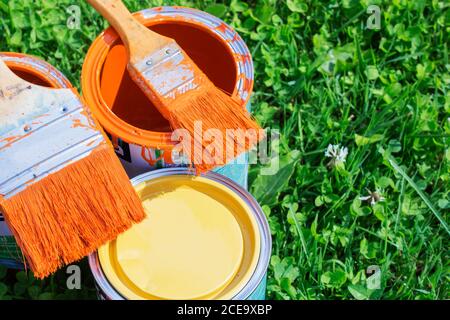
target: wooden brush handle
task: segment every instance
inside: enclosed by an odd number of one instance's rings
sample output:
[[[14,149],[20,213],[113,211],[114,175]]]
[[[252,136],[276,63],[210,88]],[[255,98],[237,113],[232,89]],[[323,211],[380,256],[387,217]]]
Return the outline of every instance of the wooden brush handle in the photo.
[[[158,34],[150,30],[134,18],[125,6],[121,0],[87,0],[111,25],[118,33],[127,48],[130,62],[135,63],[140,61],[150,54],[174,42],[174,40]]]

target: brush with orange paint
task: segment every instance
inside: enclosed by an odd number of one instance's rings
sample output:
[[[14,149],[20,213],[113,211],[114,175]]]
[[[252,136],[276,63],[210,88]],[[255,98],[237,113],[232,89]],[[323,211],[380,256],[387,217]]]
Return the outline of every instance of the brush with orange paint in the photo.
[[[185,151],[190,149],[191,159],[199,173],[207,171],[232,160],[240,154],[249,150],[263,137],[262,130],[240,103],[215,86],[175,41],[175,40],[158,34],[150,30],[136,20],[120,0],[87,0],[93,7],[107,19],[120,36],[128,52],[128,70],[132,78],[168,121],[173,129],[185,129],[189,134],[189,139],[181,139]],[[211,139],[205,139],[205,133],[209,129]],[[221,139],[215,139],[218,135]]]
[[[31,84],[16,76],[0,58],[0,208],[26,259],[27,264],[37,277],[44,278],[62,266],[79,260],[144,218],[145,214],[140,201],[111,146],[84,106],[75,89],[52,89]]]

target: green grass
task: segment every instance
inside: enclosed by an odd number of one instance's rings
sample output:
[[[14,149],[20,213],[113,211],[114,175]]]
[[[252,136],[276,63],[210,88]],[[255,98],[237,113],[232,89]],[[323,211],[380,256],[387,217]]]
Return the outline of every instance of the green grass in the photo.
[[[280,130],[281,173],[274,176],[260,176],[258,165],[251,170],[252,191],[261,202],[270,222],[273,238],[273,255],[269,271],[268,296],[274,299],[449,299],[449,245],[450,125],[449,62],[448,58],[449,6],[445,1],[359,1],[351,0],[339,1],[299,0],[217,1],[163,1],[168,4],[180,4],[210,11],[235,27],[245,39],[254,57],[256,72],[255,92],[253,97],[254,113],[263,126]],[[63,71],[77,86],[84,55],[93,39],[108,24],[83,2],[81,30],[69,30],[65,25],[67,8],[74,1],[62,0],[0,0],[0,50],[24,52],[42,57]],[[0,298],[95,298],[95,293],[88,269],[83,261],[83,290],[66,290],[64,269],[46,281],[37,281],[23,272],[0,270]],[[366,29],[368,4],[378,4],[381,9],[381,30]],[[329,144],[338,144],[349,149],[346,162],[330,161],[324,154]],[[133,10],[160,5],[162,1],[124,1]],[[372,265],[378,266],[381,273],[379,289],[367,272]],[[359,198],[375,192],[386,199],[373,205]]]

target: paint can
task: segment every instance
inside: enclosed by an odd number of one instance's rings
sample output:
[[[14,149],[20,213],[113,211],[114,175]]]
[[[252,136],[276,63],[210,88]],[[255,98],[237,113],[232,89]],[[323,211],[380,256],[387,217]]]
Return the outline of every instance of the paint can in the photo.
[[[35,57],[18,53],[14,53],[0,52],[0,58],[19,76],[25,80],[38,85],[55,88],[68,88],[72,87],[69,81],[62,73],[46,62]],[[0,265],[1,265],[11,268],[23,268],[23,256],[14,238],[9,229],[3,216],[0,211]]]
[[[111,27],[102,33],[92,44],[86,56],[82,72],[82,85],[83,95],[94,114],[110,137],[118,155],[131,178],[150,170],[181,165],[182,160],[174,152],[175,143],[171,138],[171,131],[168,123],[161,115],[131,79],[126,69],[126,51],[116,32]],[[174,38],[177,42],[218,87],[242,101],[242,106],[250,110],[250,98],[253,88],[254,70],[250,52],[239,34],[221,20],[207,13],[198,10],[181,7],[159,7],[134,13],[137,19],[156,32]],[[216,170],[246,188],[248,171],[248,155],[243,155],[234,162]]]
[[[185,168],[167,168],[146,173],[131,180],[142,201],[147,213],[147,218],[89,256],[89,264],[97,286],[99,298],[107,300],[167,300],[178,299],[265,300],[266,277],[271,251],[271,237],[267,220],[256,200],[243,188],[227,177],[213,172],[197,177],[192,170]]]

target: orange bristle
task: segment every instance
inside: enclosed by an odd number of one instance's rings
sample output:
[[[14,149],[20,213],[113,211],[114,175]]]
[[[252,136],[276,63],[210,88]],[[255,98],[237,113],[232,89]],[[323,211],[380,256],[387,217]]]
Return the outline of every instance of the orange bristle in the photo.
[[[30,185],[24,190],[8,199],[0,198],[0,208],[26,259],[27,264],[38,278],[43,278],[49,275],[62,266],[76,261],[91,253],[100,246],[114,239],[133,224],[142,221],[145,215],[141,202],[120,163],[110,146],[105,143],[98,147],[88,156],[44,178],[38,182]]]
[[[264,136],[263,131],[241,103],[218,88],[204,75],[203,82],[198,88],[187,93],[174,100],[168,109],[170,115],[168,119],[173,129],[186,129],[194,141],[182,141],[182,144],[193,142],[189,145],[183,145],[184,150],[191,150],[191,159],[198,173],[206,172],[216,167],[225,165],[241,154],[248,151],[258,143]],[[196,132],[195,127],[196,123],[201,124],[201,132]],[[214,140],[214,129],[222,139]],[[212,132],[210,140],[205,133],[209,131]],[[244,134],[232,135],[237,130]],[[232,145],[227,145],[227,141],[232,141]],[[201,149],[195,147],[196,144],[201,145]]]

